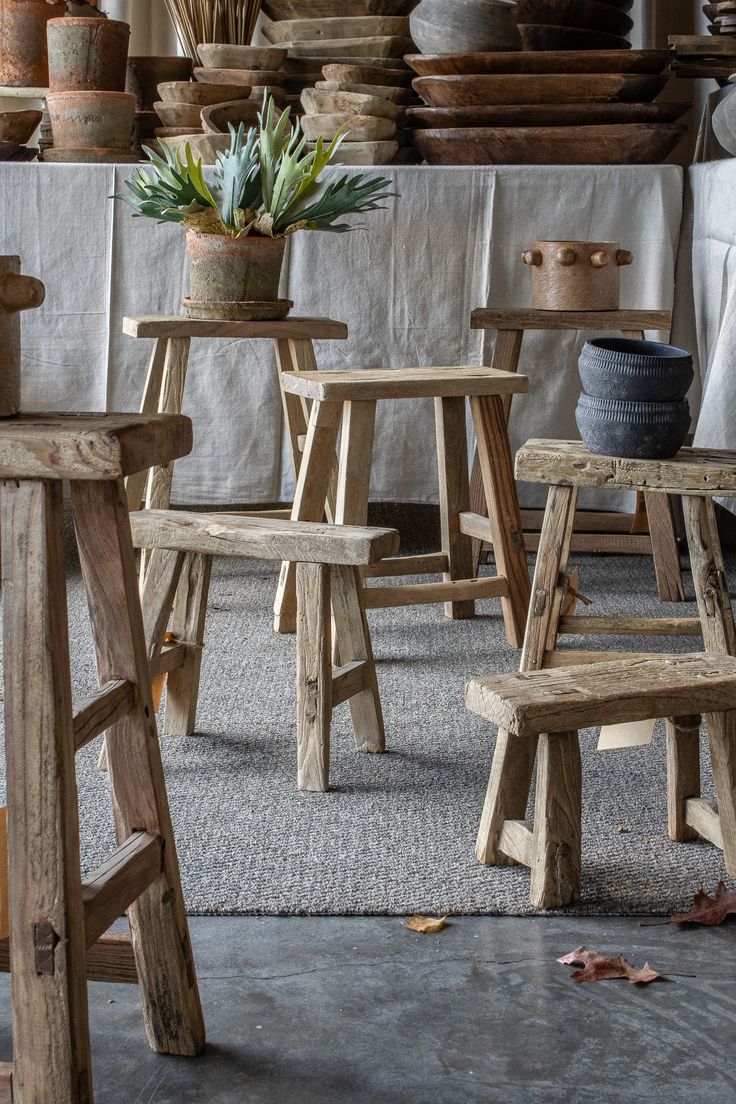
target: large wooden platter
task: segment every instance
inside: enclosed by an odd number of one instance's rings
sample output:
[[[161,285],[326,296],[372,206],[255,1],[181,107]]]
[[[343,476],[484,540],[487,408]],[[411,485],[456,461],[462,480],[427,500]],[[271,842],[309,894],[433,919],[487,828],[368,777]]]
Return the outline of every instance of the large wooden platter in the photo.
[[[401,58],[415,47],[411,38],[391,36],[345,39],[316,40],[311,42],[283,42],[283,47],[288,49],[290,58],[318,58],[327,62],[339,59],[349,61],[360,58]]]
[[[407,126],[439,129],[477,127],[536,127],[647,123],[674,123],[692,107],[689,102],[664,102],[660,103],[628,103],[509,105],[450,108],[412,107],[407,109],[406,118]]]
[[[412,132],[414,143],[428,164],[441,165],[537,164],[556,165],[582,165],[657,164],[665,160],[686,132],[686,127],[673,124],[625,124],[621,125],[558,127],[438,129],[417,129]]]
[[[320,18],[371,16],[383,15],[392,16],[408,16],[419,0],[264,0],[263,9],[267,16],[275,20],[286,20],[313,17]]]
[[[484,105],[589,103],[618,101],[649,102],[665,87],[669,79],[666,75],[590,74],[570,75],[546,74],[526,75],[497,75],[421,77],[413,79],[413,87],[429,107],[458,107]]]
[[[274,22],[263,22],[261,29],[264,36],[272,44],[279,44],[283,42],[307,42],[316,40],[347,39],[394,36],[410,37],[409,19],[405,17],[370,16],[353,18],[314,18],[289,20]]]
[[[622,10],[599,0],[516,0],[514,16],[518,24],[543,24],[588,29],[624,37],[629,34],[633,27],[633,20]]]
[[[523,50],[542,51],[579,50],[602,50],[611,51],[629,49],[631,45],[628,39],[599,31],[541,24],[518,24]]]
[[[546,73],[572,74],[583,73],[628,73],[651,74],[660,73],[672,63],[672,51],[667,49],[658,50],[574,51],[533,51],[444,54],[408,54],[405,59],[415,72],[423,76],[482,74]]]

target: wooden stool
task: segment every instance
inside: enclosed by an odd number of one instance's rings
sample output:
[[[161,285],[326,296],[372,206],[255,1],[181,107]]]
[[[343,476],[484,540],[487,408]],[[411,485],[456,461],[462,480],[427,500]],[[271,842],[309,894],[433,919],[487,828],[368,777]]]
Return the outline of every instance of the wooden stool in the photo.
[[[282,371],[314,371],[317,367],[313,344],[314,340],[345,340],[349,334],[345,324],[327,319],[292,316],[280,321],[260,322],[206,321],[177,316],[132,316],[123,318],[123,332],[133,337],[155,340],[140,408],[142,413],[181,413],[191,340],[197,338],[233,340],[273,340],[275,348],[279,379]],[[138,473],[126,482],[130,510],[139,510],[143,504],[148,508],[164,509],[169,507],[173,474],[173,464],[152,471]],[[308,404],[282,390],[281,397],[295,479],[298,474],[309,414]],[[283,621],[287,631],[293,632],[296,626],[294,583],[293,578],[284,600]],[[290,517],[288,508],[269,511],[249,511],[253,516]],[[328,520],[332,520],[331,512],[334,501],[334,486],[326,504]],[[276,440],[273,448],[280,454],[280,441]]]
[[[443,573],[443,583],[366,588],[364,595],[366,609],[443,602],[448,618],[472,618],[475,599],[500,597],[507,638],[512,647],[520,646],[529,595],[529,578],[507,433],[503,401],[515,393],[525,393],[529,386],[526,377],[482,367],[452,367],[283,374],[283,391],[313,401],[308,432],[292,513],[295,520],[321,520],[325,498],[334,469],[337,434],[342,423],[336,514],[337,523],[366,524],[376,401],[434,397],[442,531],[442,554],[391,559],[364,573],[368,576]],[[473,578],[470,534],[482,519],[470,512],[466,420],[466,398],[470,403],[498,567],[497,578]],[[284,597],[294,567],[284,564],[275,609],[275,624],[280,629]]]
[[[187,737],[194,733],[211,565],[214,556],[296,562],[297,624],[297,779],[299,789],[319,792],[329,790],[330,732],[332,711],[343,702],[349,701],[357,749],[368,753],[385,751],[383,720],[370,636],[362,601],[361,568],[379,563],[383,556],[396,554],[399,536],[395,531],[177,511],[145,511],[130,515],[135,545],[152,551],[142,597],[149,659],[154,675],[167,674],[165,733]],[[331,658],[331,608],[342,665],[333,670]],[[164,634],[173,607],[172,631],[164,645]]]
[[[670,837],[674,840],[688,839],[700,834],[722,849],[728,874],[736,875],[736,658],[699,655],[671,655],[596,663],[585,666],[471,680],[466,689],[466,707],[498,726],[511,740],[539,741],[536,793],[533,826],[523,819],[503,819],[498,826],[497,848],[512,861],[531,867],[531,902],[540,909],[565,906],[579,897],[581,864],[581,764],[577,731],[587,727],[706,712],[718,809],[691,793],[692,780],[679,756],[668,755],[667,793]],[[479,859],[488,861],[483,852],[483,840],[479,840]]]
[[[673,459],[660,461],[613,458],[591,454],[581,442],[529,441],[517,452],[516,473],[519,480],[550,484],[536,565],[521,663],[522,672],[610,659],[631,659],[631,652],[557,651],[559,635],[649,635],[702,637],[706,654],[736,656],[736,636],[723,558],[714,514],[713,495],[736,496],[736,452],[684,448]],[[681,496],[699,618],[602,617],[565,615],[569,597],[569,564],[578,488],[582,486],[617,489],[646,490],[648,494]],[[498,842],[502,822],[524,816],[536,750],[536,738],[511,739],[500,731],[478,839],[477,855],[483,863],[504,862]],[[691,796],[699,792],[699,724],[692,708],[686,709],[687,719],[668,727],[668,747],[683,764]]]
[[[582,511],[578,514],[572,550],[578,552],[611,552],[621,554],[644,554],[653,556],[659,595],[662,601],[684,601],[684,592],[672,508],[668,497],[640,491],[637,496],[637,508],[634,514]],[[496,331],[492,367],[502,370],[517,372],[524,333],[529,330],[560,331],[621,332],[626,338],[643,339],[645,330],[670,331],[671,313],[667,311],[620,310],[614,311],[556,311],[510,308],[480,308],[471,313],[471,328]],[[483,485],[477,457],[474,458],[471,480],[471,510],[483,513]],[[492,544],[490,532],[481,526],[474,544],[474,563],[476,572],[481,554],[481,541]],[[540,511],[524,510],[520,513],[524,524],[539,529]],[[526,545],[531,551],[537,548],[538,532],[526,532]]]
[[[30,1104],[88,1104],[92,1099],[86,979],[93,958],[95,976],[115,976],[118,945],[113,941],[106,974],[104,932],[127,909],[148,1038],[155,1051],[194,1056],[204,1045],[204,1031],[156,729],[123,480],[136,471],[167,463],[191,449],[191,423],[184,417],[38,414],[0,420],[0,516],[2,547],[7,783],[9,814],[9,867],[14,1063],[5,1069],[3,1101],[13,1100]],[[81,883],[75,752],[107,730],[110,781],[119,847],[85,883]],[[70,480],[76,535],[94,635],[101,690],[72,711],[63,543],[63,480]]]

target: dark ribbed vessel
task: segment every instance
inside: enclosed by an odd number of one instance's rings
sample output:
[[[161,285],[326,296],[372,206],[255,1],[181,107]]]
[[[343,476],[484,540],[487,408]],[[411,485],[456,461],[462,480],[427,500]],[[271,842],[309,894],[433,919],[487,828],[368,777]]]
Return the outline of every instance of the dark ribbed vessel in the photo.
[[[692,356],[685,350],[660,343],[619,338],[604,338],[586,342],[579,360],[579,369],[584,392],[592,397],[656,403],[675,402],[684,399],[692,383],[694,373]]]
[[[668,403],[644,403],[593,397],[581,392],[576,412],[576,420],[583,440],[591,452],[604,455],[642,459],[664,459],[674,456],[682,446],[688,433],[691,420],[689,406],[686,400]]]

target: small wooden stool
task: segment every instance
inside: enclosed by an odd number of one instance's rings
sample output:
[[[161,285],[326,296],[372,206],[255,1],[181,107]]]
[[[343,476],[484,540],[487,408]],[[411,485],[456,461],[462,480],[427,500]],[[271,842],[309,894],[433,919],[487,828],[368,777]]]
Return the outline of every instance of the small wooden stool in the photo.
[[[442,554],[401,557],[381,563],[365,576],[443,573],[443,583],[366,588],[364,598],[366,609],[443,602],[448,618],[472,618],[476,599],[500,597],[507,636],[510,646],[520,646],[529,595],[529,578],[504,413],[505,398],[528,391],[527,377],[483,367],[463,367],[287,373],[282,376],[283,392],[312,401],[310,423],[291,516],[296,520],[321,520],[327,493],[334,470],[336,441],[342,420],[342,435],[335,521],[339,523],[366,524],[377,401],[434,397],[442,532]],[[466,398],[470,403],[498,569],[495,579],[473,577],[470,534],[482,519],[470,512],[466,419]],[[284,598],[293,568],[285,563],[275,606],[275,624],[280,628]]]
[[[659,595],[662,601],[684,601],[684,594],[672,508],[668,497],[640,491],[637,496],[637,507],[634,515],[581,511],[578,515],[572,550],[578,552],[611,552],[621,554],[644,554],[653,556]],[[507,371],[517,372],[525,332],[535,330],[554,331],[621,332],[626,338],[643,339],[647,330],[670,332],[671,312],[664,310],[556,311],[521,308],[479,308],[471,313],[471,329],[493,330],[496,335],[492,367]],[[483,484],[476,456],[471,477],[471,509],[482,514],[483,500]],[[539,527],[540,511],[522,510],[521,515],[525,525]],[[536,550],[537,532],[526,532],[525,538],[529,550]],[[474,541],[474,561],[476,572],[481,553],[481,540]],[[480,528],[479,537],[491,544],[490,533]]]
[[[383,718],[369,630],[363,609],[360,570],[398,551],[398,534],[394,530],[337,526],[225,515],[153,510],[130,514],[133,538],[137,547],[152,550],[142,596],[149,659],[154,676],[167,673],[165,733],[184,737],[194,733],[212,557],[217,556],[296,562],[297,624],[297,779],[299,789],[320,792],[329,790],[330,734],[332,710],[349,701],[357,749],[368,753],[385,751]],[[331,608],[342,665],[333,670],[331,658]],[[173,607],[172,632],[163,640]]]
[[[522,819],[503,819],[498,826],[497,848],[508,858],[531,868],[531,903],[540,908],[562,907],[577,899],[580,893],[582,782],[578,730],[594,726],[697,713],[707,713],[713,773],[718,800],[718,813],[709,803],[691,793],[691,780],[677,755],[668,755],[667,793],[670,835],[673,840],[689,839],[700,834],[722,849],[727,872],[736,876],[736,657],[696,655],[670,655],[596,663],[585,666],[471,680],[466,689],[466,707],[497,726],[513,740],[539,741],[534,825]],[[479,859],[488,861],[483,852],[483,840],[479,840]]]
[[[36,414],[0,420],[0,516],[2,552],[10,908],[14,1062],[6,1067],[0,1099],[31,1104],[89,1104],[92,1094],[86,980],[93,959],[95,976],[115,976],[118,946],[101,938],[116,918],[127,909],[147,1032],[153,1050],[178,1055],[197,1055],[204,1043],[204,1031],[155,722],[123,478],[154,465],[164,465],[191,449],[191,423],[184,417]],[[110,781],[119,847],[85,883],[81,881],[75,752],[107,730]],[[70,480],[76,535],[94,635],[101,689],[72,712],[63,544],[63,480]]]
[[[612,659],[630,660],[632,652],[557,651],[559,635],[649,635],[702,637],[705,652],[714,655],[736,655],[736,634],[713,504],[713,495],[736,496],[736,452],[684,448],[672,459],[659,461],[615,458],[591,454],[581,442],[529,441],[517,452],[516,473],[520,480],[550,485],[538,551],[520,670],[527,671]],[[649,495],[676,495],[681,497],[699,618],[604,617],[565,615],[569,597],[569,562],[578,490],[580,486],[647,491]],[[503,730],[499,733],[478,839],[477,856],[484,863],[504,862],[498,841],[502,822],[524,817],[536,751],[536,738],[521,737],[511,740]],[[677,756],[688,779],[688,797],[699,794],[699,720],[688,707],[687,717],[668,727],[670,754]]]

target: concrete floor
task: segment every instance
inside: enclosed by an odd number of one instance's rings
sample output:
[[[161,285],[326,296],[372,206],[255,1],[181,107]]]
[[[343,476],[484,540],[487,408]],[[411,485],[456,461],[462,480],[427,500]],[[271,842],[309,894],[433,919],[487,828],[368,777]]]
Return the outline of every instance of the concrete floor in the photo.
[[[200,1059],[174,1059],[155,1055],[147,1049],[135,987],[92,984],[90,994],[96,1104],[459,1104],[624,1104],[649,1101],[720,1104],[736,1100],[736,1071],[732,1061],[736,1021],[736,922],[718,929],[643,926],[639,919],[454,918],[439,936],[409,934],[395,918],[192,918],[191,925],[209,1041]],[[637,988],[624,981],[577,985],[555,960],[583,943],[602,952],[623,952],[636,965],[691,975]],[[2,1034],[2,1057],[9,1057],[9,1032]],[[0,995],[7,1005],[7,982]]]

